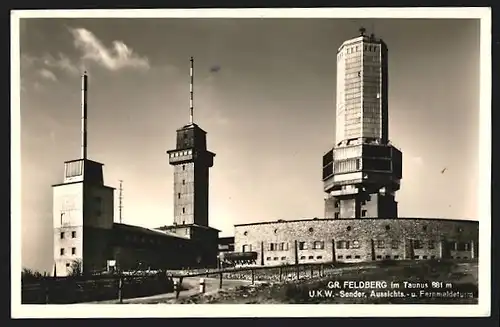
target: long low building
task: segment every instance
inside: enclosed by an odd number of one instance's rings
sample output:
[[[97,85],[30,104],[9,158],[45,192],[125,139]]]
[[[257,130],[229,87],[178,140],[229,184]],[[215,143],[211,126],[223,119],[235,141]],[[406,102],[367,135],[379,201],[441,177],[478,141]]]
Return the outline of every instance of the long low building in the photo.
[[[301,263],[340,262],[357,262],[377,260],[475,259],[478,255],[478,243],[479,227],[478,221],[442,219],[410,218],[386,218],[322,219],[286,220],[235,225],[235,252],[255,252],[257,256],[256,265],[275,265]]]

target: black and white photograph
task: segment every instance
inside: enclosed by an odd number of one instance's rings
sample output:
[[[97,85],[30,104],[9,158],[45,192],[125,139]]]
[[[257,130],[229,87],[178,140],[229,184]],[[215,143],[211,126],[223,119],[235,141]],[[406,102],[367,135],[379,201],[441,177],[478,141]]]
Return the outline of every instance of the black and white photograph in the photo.
[[[11,17],[12,225],[12,316],[18,318],[126,317],[351,316],[486,316],[490,315],[491,275],[491,9],[479,8],[409,8],[237,9],[77,10],[13,11]]]

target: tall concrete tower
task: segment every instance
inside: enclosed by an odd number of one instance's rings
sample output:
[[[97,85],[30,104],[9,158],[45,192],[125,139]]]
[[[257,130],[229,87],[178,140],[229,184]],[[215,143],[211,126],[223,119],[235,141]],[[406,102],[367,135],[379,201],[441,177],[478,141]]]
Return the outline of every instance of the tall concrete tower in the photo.
[[[200,226],[209,226],[208,218],[209,196],[209,170],[213,165],[213,159],[215,154],[207,150],[206,132],[193,122],[193,97],[194,61],[191,57],[190,64],[190,123],[177,130],[176,148],[167,152],[169,156],[169,163],[174,166],[174,225],[187,225],[194,224]]]
[[[72,269],[75,262],[79,262],[83,272],[101,269],[106,267],[106,260],[110,258],[111,254],[106,252],[108,235],[113,226],[114,204],[114,188],[104,186],[102,164],[88,159],[87,154],[87,102],[88,76],[84,72],[81,82],[81,155],[79,159],[65,162],[64,176],[63,183],[53,185],[53,217],[54,239],[54,259],[58,276],[66,276]]]
[[[336,139],[335,146],[323,156],[323,174],[324,190],[327,194],[325,201],[325,217],[332,218],[397,217],[397,204],[394,193],[399,190],[402,177],[402,152],[390,144],[388,126],[388,49],[385,43],[373,35],[365,36],[365,28],[360,28],[360,35],[344,42],[339,48],[337,54],[336,126]]]

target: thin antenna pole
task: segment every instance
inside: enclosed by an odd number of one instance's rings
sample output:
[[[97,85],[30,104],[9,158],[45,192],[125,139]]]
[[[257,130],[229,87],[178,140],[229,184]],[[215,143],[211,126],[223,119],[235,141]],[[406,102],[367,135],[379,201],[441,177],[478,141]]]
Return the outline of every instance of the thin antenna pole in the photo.
[[[88,80],[87,72],[85,71],[81,79],[81,109],[82,113],[81,122],[81,158],[85,160],[87,157],[87,95],[88,83],[87,78]]]
[[[120,180],[119,197],[119,222],[122,223],[122,211],[123,207],[122,203],[123,197],[123,193],[122,180]]]
[[[193,102],[194,74],[194,60],[192,56],[190,59],[190,124],[193,124],[193,118],[194,112]]]

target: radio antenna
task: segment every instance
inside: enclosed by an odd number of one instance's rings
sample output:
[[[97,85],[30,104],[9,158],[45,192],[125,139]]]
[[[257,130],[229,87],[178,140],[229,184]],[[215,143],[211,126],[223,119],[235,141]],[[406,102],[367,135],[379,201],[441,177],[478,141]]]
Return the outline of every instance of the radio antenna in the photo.
[[[123,180],[120,180],[119,193],[119,220],[120,224],[122,223],[122,219],[123,203],[122,204],[123,198],[123,188],[122,186]]]

